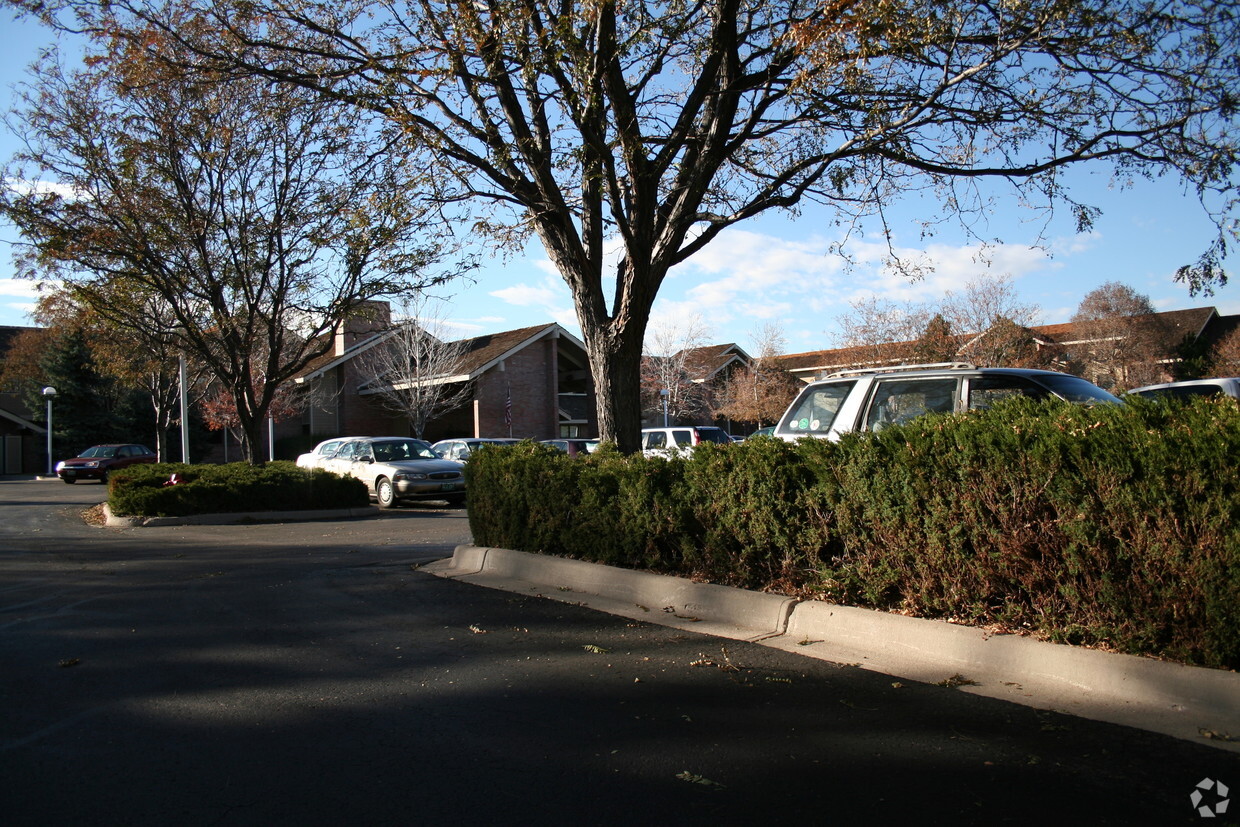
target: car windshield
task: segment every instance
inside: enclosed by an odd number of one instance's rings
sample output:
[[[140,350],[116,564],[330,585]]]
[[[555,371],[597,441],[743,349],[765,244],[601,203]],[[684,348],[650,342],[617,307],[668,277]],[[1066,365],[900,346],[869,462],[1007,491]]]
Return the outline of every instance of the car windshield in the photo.
[[[116,457],[118,449],[116,446],[95,446],[88,449],[78,456],[85,458],[112,458]]]
[[[432,459],[437,457],[427,444],[417,440],[410,439],[406,440],[393,440],[373,443],[374,458],[378,462],[387,462],[404,461],[416,459]]]
[[[1081,378],[1064,374],[1049,373],[1037,375],[1034,379],[1048,388],[1057,395],[1070,402],[1087,404],[1104,403],[1122,404],[1118,398],[1093,384]]]
[[[843,402],[856,381],[847,381],[835,382],[808,388],[790,409],[783,421],[782,428],[797,434],[824,434],[828,432]]]

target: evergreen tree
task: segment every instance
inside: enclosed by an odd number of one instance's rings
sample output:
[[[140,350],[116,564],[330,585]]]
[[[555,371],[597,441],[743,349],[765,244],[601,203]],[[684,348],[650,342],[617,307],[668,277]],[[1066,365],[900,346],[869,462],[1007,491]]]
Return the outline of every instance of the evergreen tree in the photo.
[[[108,390],[106,381],[95,368],[94,359],[84,332],[76,328],[69,328],[51,339],[39,362],[44,384],[27,390],[27,403],[32,411],[39,411],[42,419],[46,419],[46,403],[40,388],[50,386],[56,391],[52,404],[53,446],[58,456],[74,456],[82,450],[103,441],[99,438],[110,426],[107,407],[103,402]]]

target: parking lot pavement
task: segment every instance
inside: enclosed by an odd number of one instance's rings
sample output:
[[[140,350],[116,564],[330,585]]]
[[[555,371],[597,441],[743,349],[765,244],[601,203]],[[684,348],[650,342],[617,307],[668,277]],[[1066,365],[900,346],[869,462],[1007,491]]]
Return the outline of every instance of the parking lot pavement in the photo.
[[[1150,732],[1062,715],[763,647],[601,613],[585,607],[490,589],[429,575],[422,563],[469,539],[462,512],[404,509],[390,518],[277,525],[98,529],[79,519],[90,498],[77,486],[0,486],[0,779],[0,809],[7,825],[87,824],[178,825],[545,823],[711,825],[801,821],[1043,824],[1047,819],[1094,824],[1201,824],[1201,807],[1210,808],[1213,823],[1235,823],[1220,791],[1240,789],[1240,756]]]
[[[509,550],[460,546],[451,558],[428,564],[426,571],[480,585],[576,603],[618,615],[737,640],[753,641],[800,655],[928,683],[951,681],[962,691],[1099,720],[1141,728],[1240,753],[1240,674],[1046,642],[1018,635],[999,635],[973,627],[702,583],[682,578]]]

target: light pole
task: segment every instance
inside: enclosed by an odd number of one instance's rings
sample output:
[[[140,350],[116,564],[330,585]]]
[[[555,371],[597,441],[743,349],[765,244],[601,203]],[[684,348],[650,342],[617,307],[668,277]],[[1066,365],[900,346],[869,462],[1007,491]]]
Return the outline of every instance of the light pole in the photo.
[[[188,396],[187,381],[187,365],[185,355],[182,351],[179,355],[178,371],[179,375],[179,386],[181,429],[182,462],[187,465],[190,463],[189,448]]]
[[[46,397],[47,411],[46,419],[47,429],[47,476],[53,476],[53,430],[52,401],[57,392],[54,387],[49,386],[42,388],[42,394]]]
[[[668,403],[670,392],[668,389],[659,389],[659,395],[662,401],[663,413],[663,427],[668,428]]]

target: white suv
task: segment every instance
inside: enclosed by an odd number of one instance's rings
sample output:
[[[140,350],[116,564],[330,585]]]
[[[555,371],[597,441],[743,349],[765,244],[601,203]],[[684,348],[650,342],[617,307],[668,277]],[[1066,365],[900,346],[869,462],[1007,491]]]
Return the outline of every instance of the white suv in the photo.
[[[790,442],[803,437],[837,439],[845,432],[876,430],[930,413],[949,413],[988,407],[995,401],[1017,395],[1038,398],[1056,398],[1081,404],[1120,403],[1119,399],[1082,378],[1052,371],[1009,368],[981,368],[965,363],[945,363],[930,365],[910,365],[891,368],[844,371],[808,385],[793,402],[777,426],[774,435]]]
[[[670,456],[677,453],[686,453],[696,445],[706,442],[721,444],[732,444],[733,440],[722,428],[708,426],[675,426],[673,427],[643,429],[641,443],[643,454],[647,456]]]

